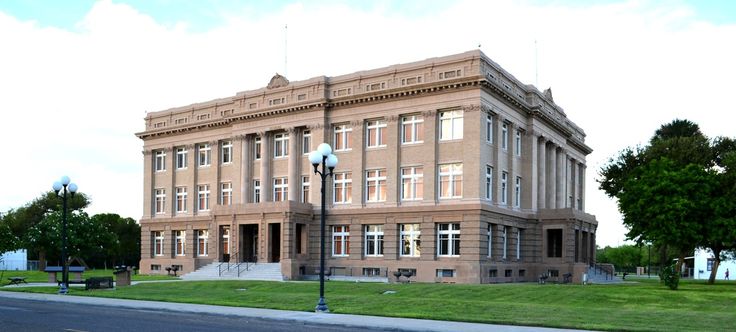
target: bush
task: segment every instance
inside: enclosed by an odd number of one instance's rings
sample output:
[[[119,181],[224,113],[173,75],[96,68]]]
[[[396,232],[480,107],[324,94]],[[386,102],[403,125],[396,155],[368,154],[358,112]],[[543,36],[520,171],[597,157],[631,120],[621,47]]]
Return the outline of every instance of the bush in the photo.
[[[678,290],[680,276],[676,271],[675,265],[671,265],[664,268],[660,273],[660,281],[673,290]]]

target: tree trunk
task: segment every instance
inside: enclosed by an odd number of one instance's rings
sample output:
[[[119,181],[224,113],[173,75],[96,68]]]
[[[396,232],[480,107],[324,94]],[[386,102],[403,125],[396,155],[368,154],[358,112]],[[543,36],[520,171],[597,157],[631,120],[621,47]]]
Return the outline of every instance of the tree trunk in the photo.
[[[39,271],[44,271],[46,267],[47,263],[46,262],[46,253],[44,250],[40,250],[39,253]]]
[[[685,254],[684,252],[680,251],[679,253],[678,260],[676,264],[676,268],[675,269],[677,273],[678,273],[681,278],[682,274],[682,265],[684,264]]]
[[[723,249],[719,246],[712,248],[714,255],[714,260],[710,276],[708,280],[708,284],[714,284],[716,277],[718,268],[720,264],[720,255],[722,250]]]

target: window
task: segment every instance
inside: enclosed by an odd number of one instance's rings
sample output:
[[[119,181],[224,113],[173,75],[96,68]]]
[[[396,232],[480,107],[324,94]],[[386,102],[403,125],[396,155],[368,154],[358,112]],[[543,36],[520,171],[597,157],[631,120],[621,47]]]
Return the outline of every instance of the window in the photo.
[[[282,201],[288,201],[288,179],[284,177],[282,178],[273,178],[273,199],[275,202]]]
[[[387,125],[385,121],[381,120],[374,120],[372,121],[368,121],[366,125],[366,146],[369,148],[378,147],[382,147],[386,146],[384,141],[385,133]]]
[[[383,256],[383,237],[384,239],[383,225],[365,225],[365,256]]]
[[[521,132],[520,130],[516,130],[515,133],[515,155],[517,156],[521,156],[522,143],[521,136]]]
[[[517,229],[516,254],[516,258],[517,260],[521,259],[521,247],[522,235],[522,231],[521,229]]]
[[[501,183],[501,204],[507,204],[507,198],[508,194],[507,187],[508,177],[508,173],[506,172],[502,172]]]
[[[415,200],[419,200],[423,199],[423,167],[407,167],[401,169],[401,199],[406,201]]]
[[[260,192],[261,194],[260,180],[256,179],[257,180],[253,180],[253,191],[254,189],[253,196],[253,203],[259,203],[260,201]]]
[[[230,182],[225,182],[220,184],[220,204],[223,205],[231,205],[232,203],[232,183]]]
[[[456,164],[439,165],[439,194],[441,199],[452,198],[462,198],[462,186],[463,178],[462,174],[463,170],[463,166],[460,162]]]
[[[460,110],[456,110],[452,111],[445,111],[440,113],[440,140],[454,140],[463,138],[463,112]]]
[[[207,256],[208,254],[208,237],[209,235],[208,230],[198,230],[196,231],[197,235],[197,246],[196,253],[197,251],[197,256]]]
[[[508,125],[504,123],[503,125],[502,123],[501,142],[501,146],[503,150],[507,150],[508,148]]]
[[[366,171],[366,200],[369,202],[382,202],[386,200],[386,172],[384,168],[380,170],[374,170]]]
[[[206,185],[199,185],[198,188],[198,210],[201,211],[208,211],[209,209],[209,198],[210,192],[209,185],[205,184]]]
[[[261,137],[256,137],[254,140],[254,159],[256,160],[260,160],[261,158],[261,146],[262,142],[261,141]]]
[[[402,144],[415,144],[423,142],[423,132],[424,134],[423,125],[424,121],[422,115],[409,115],[402,117]]]
[[[333,202],[336,204],[344,204],[351,203],[351,185],[352,181],[350,172],[344,172],[340,173],[334,173],[334,181]]]
[[[493,237],[493,225],[489,223],[488,225],[487,234],[487,238],[488,246],[487,255],[490,259],[492,257]]]
[[[521,204],[521,177],[517,176],[515,180],[514,203],[514,207],[519,208]]]
[[[274,136],[274,158],[282,158],[288,156],[288,151],[289,133],[280,133],[275,135]]]
[[[455,277],[455,270],[453,269],[437,269],[436,271],[436,275],[438,278],[451,277]]]
[[[421,252],[420,248],[421,240],[420,224],[400,224],[400,255],[403,256],[415,257],[419,257]]]
[[[180,147],[176,149],[176,168],[179,169],[186,169],[187,167],[187,158],[188,152],[186,148],[187,147]]]
[[[150,265],[151,269],[152,272],[157,272],[161,270],[161,265],[157,264],[154,264]]]
[[[505,272],[505,277],[507,278],[512,277],[513,274],[511,269],[506,269]]]
[[[438,224],[438,241],[437,252],[438,256],[456,256],[460,255],[460,223],[446,223],[444,224]]]
[[[175,120],[175,124],[179,125],[180,124],[186,124],[188,122],[188,118],[179,118]]]
[[[311,151],[311,131],[309,130],[305,130],[302,135],[303,139],[302,146],[302,153],[305,154],[309,154]]]
[[[154,152],[155,156],[155,171],[158,172],[165,171],[166,167],[165,169],[166,154],[164,150],[157,150]]]
[[[485,182],[485,197],[488,201],[493,199],[493,167],[487,165],[486,167]]]
[[[302,183],[301,198],[301,202],[305,203],[309,203],[310,202],[309,198],[310,184],[310,177],[308,176],[302,176]]]
[[[486,142],[491,143],[493,143],[493,116],[489,114],[486,118]]]
[[[164,214],[165,212],[165,206],[166,196],[165,189],[155,189],[155,213],[158,214]]]
[[[303,254],[307,252],[307,236],[306,225],[304,224],[297,223],[295,228],[296,230],[295,242],[296,254]]]
[[[547,257],[562,257],[562,229],[547,229]]]
[[[490,269],[489,272],[489,277],[492,278],[497,278],[497,269]]]
[[[342,225],[344,226],[333,226],[332,228],[333,232],[332,237],[332,256],[349,256],[349,226]]]
[[[378,90],[385,89],[386,83],[384,82],[379,82],[381,83],[377,83],[367,84],[365,89],[367,92],[374,91]]]
[[[520,269],[519,271],[518,269],[518,276],[521,277],[525,277],[525,271],[524,269]]]
[[[177,213],[182,213],[187,211],[187,188],[185,187],[177,187],[175,188],[176,194],[176,206],[175,208]]]
[[[163,249],[164,239],[163,232],[159,231],[155,231],[151,233],[154,240],[153,243],[153,252],[155,256],[163,256]]]
[[[185,254],[185,249],[186,235],[185,231],[179,230],[174,232],[175,236],[175,255],[178,256],[184,256]]]
[[[362,271],[363,276],[381,276],[381,272],[380,268],[363,268]]]
[[[334,127],[334,143],[335,151],[342,151],[351,149],[351,140],[352,128],[345,125],[338,125]]]
[[[505,261],[507,258],[507,245],[508,241],[507,232],[508,228],[507,226],[503,226],[503,246],[502,257]]]
[[[220,229],[222,229],[222,241],[221,239],[222,253],[225,254],[230,254],[229,239],[230,230],[229,226],[224,226]]]
[[[222,141],[221,150],[221,163],[224,164],[228,164],[232,163],[232,147],[233,149],[232,141],[228,140],[226,141]]]
[[[200,143],[202,144],[198,144],[198,151],[199,149],[198,156],[198,163],[199,167],[203,167],[210,166],[210,162],[211,148],[209,144],[205,143]]]

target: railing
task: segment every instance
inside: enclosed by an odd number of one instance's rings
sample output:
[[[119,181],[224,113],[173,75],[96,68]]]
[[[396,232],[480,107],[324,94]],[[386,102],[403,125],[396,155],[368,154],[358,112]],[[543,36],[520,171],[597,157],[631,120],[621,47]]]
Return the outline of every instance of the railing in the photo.
[[[243,269],[240,268],[243,266],[245,266],[244,270],[247,271],[249,271],[251,263],[246,261],[247,262],[241,262],[237,264],[237,276],[240,277],[242,272],[243,272]],[[253,264],[255,264],[254,262]]]
[[[590,266],[593,270],[595,275],[600,274],[604,275],[606,281],[607,280],[613,280],[613,277],[615,272],[614,268],[612,264],[597,263],[593,261],[593,262],[590,263]]]
[[[222,276],[223,271],[225,271],[229,272],[231,268],[230,258],[227,262],[221,262],[218,266],[218,276]],[[235,260],[237,263],[239,260],[239,252],[234,253]],[[240,264],[232,264],[236,266]]]

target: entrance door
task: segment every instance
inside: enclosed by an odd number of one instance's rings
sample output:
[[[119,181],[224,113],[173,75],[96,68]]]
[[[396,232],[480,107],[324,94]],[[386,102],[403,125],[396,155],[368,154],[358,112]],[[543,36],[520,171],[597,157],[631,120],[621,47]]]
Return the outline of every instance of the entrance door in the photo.
[[[242,260],[250,262],[256,262],[258,255],[258,224],[249,224],[240,226],[243,227],[243,234],[242,251]]]
[[[230,259],[230,226],[220,226],[220,241],[221,245],[220,256],[220,262],[228,262]]]
[[[280,247],[281,249],[280,240],[280,223],[274,223],[269,225],[269,237],[271,257],[270,258],[270,262],[280,262]]]

